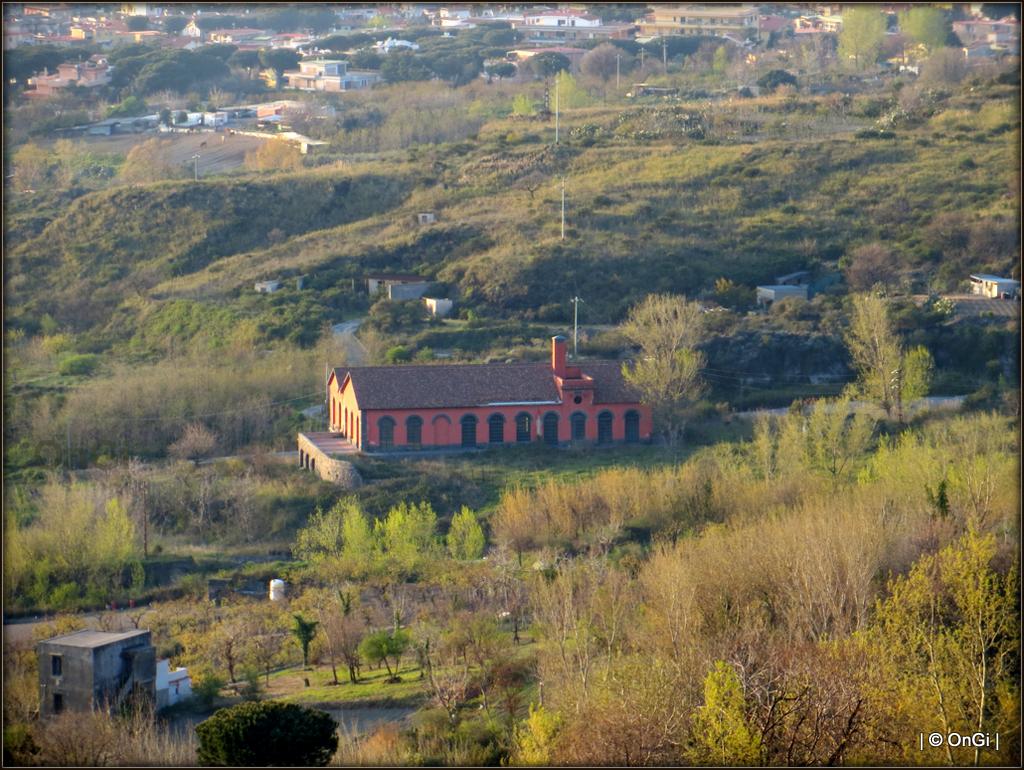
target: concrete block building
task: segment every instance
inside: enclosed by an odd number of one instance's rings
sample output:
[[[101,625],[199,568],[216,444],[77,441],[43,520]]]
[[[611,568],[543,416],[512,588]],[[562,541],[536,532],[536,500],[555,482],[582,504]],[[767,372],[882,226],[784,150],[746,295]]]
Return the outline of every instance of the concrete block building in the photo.
[[[68,711],[86,711],[117,706],[135,695],[155,699],[156,657],[149,630],[141,630],[116,633],[84,630],[48,639],[37,644],[39,666],[40,716],[45,717]]]

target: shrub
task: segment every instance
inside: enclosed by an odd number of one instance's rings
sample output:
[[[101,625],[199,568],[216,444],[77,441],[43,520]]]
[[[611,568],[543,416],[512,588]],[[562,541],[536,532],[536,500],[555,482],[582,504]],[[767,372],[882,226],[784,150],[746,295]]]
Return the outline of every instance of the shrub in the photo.
[[[195,728],[199,739],[198,759],[201,766],[326,766],[338,747],[337,723],[328,713],[298,705],[271,701],[244,703],[219,711]]]
[[[98,364],[99,357],[94,354],[73,354],[64,358],[59,365],[58,370],[61,375],[68,376],[82,376],[91,374],[96,368]]]

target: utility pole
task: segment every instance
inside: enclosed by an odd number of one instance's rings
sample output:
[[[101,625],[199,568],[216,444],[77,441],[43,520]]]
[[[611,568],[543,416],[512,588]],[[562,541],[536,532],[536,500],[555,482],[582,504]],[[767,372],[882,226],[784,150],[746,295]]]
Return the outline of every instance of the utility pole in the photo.
[[[557,146],[559,142],[559,84],[558,80],[560,75],[556,74],[555,79],[555,145]]]
[[[66,428],[66,442],[67,464],[67,469],[70,470],[71,466],[71,421],[69,416]]]
[[[663,56],[663,66],[667,75],[667,41],[664,37],[662,40]]]
[[[621,54],[617,52],[616,57],[616,91],[618,92],[620,88],[620,62]]]
[[[562,176],[561,185],[561,240],[565,240],[565,178]]]
[[[571,300],[574,305],[574,324],[573,341],[574,345],[573,350],[573,360],[577,360],[578,356],[578,304],[585,301],[575,295]]]
[[[641,63],[640,61],[641,76],[641,80],[643,80],[644,72],[644,60],[646,49],[642,45],[640,51],[640,55]]]
[[[194,161],[194,181],[198,182],[198,160],[202,157],[198,154],[194,154],[191,159]]]

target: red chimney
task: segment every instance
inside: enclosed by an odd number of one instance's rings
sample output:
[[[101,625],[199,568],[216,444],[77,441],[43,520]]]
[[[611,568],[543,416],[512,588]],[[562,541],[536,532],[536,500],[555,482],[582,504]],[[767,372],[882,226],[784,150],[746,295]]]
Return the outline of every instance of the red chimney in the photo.
[[[566,369],[567,345],[565,337],[559,335],[552,338],[552,368],[555,375],[561,378],[565,378],[566,374]]]

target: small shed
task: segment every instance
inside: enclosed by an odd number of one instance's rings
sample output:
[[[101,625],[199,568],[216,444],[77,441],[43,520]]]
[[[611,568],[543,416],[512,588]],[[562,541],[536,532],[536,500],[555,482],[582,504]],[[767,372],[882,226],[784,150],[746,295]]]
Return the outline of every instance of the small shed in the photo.
[[[272,293],[278,291],[281,287],[280,281],[276,280],[265,280],[254,283],[254,290],[259,293]]]
[[[398,285],[415,284],[422,284],[425,288],[427,284],[426,279],[421,276],[413,274],[389,273],[376,273],[365,276],[368,293],[372,296],[379,292],[387,294],[391,298],[395,298],[390,296],[390,287]],[[420,292],[415,298],[421,297],[424,292]]]
[[[423,297],[422,299],[431,316],[438,318],[443,318],[448,316],[452,310],[453,304],[452,300],[448,299],[440,298]]]
[[[203,114],[203,125],[210,127],[219,128],[226,125],[228,118],[227,112],[223,111],[218,111],[214,112],[207,112]]]
[[[808,287],[805,285],[800,286],[792,285],[769,285],[765,286],[756,286],[756,294],[757,304],[762,307],[766,307],[781,299],[794,297],[806,300],[808,297]]]
[[[419,225],[425,225],[432,224],[436,222],[436,217],[435,213],[431,212],[422,212],[417,214],[417,221]]]
[[[1020,287],[1020,281],[988,274],[972,274],[970,277],[972,294],[998,299],[1011,299],[1019,295]]]
[[[387,287],[387,293],[388,299],[395,301],[400,300],[413,300],[421,298],[425,294],[430,284],[422,280],[421,282],[416,282],[389,284]]]
[[[36,645],[39,676],[40,716],[47,717],[66,711],[88,712],[95,709],[116,707],[132,695],[140,695],[153,699],[155,695],[156,657],[149,630],[138,630],[118,633],[84,630],[48,639]]]

